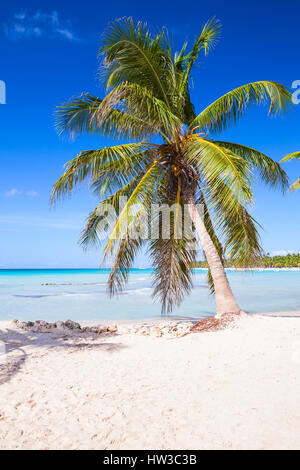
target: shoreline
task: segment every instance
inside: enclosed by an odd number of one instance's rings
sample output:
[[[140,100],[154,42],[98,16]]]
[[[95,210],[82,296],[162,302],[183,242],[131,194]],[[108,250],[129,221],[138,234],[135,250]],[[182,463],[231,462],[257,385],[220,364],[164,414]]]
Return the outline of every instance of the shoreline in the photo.
[[[113,319],[75,320],[84,327],[92,327],[100,325],[106,326],[109,325],[117,325],[130,327],[137,325],[153,326],[165,323],[184,323],[189,322],[196,323],[204,319],[213,317],[215,315],[209,315],[205,316],[171,316],[173,317],[163,316],[151,317],[132,319]],[[281,311],[250,313],[246,312],[249,317],[265,317],[300,318],[300,310],[284,310]],[[3,328],[12,327],[15,320],[19,321],[17,318],[0,319],[0,330]],[[53,321],[54,323],[61,321],[58,319]],[[21,321],[32,321],[29,319],[25,320],[20,320]]]

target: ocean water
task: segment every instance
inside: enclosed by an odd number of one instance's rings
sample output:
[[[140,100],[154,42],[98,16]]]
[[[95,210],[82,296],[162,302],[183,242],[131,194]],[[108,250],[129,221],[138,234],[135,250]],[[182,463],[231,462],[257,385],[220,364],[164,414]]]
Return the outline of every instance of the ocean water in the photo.
[[[152,300],[151,270],[145,269],[133,269],[130,274],[129,282],[125,291],[117,297],[110,299],[106,292],[106,282],[109,270],[78,269],[80,270],[0,270],[0,320],[6,320],[16,318],[20,320],[32,320],[41,319],[49,321],[72,319],[79,321],[126,320],[153,318],[160,316],[160,304]],[[267,271],[238,272],[228,270],[228,276],[235,294],[242,308],[249,313],[261,313],[285,311],[300,311],[300,271]],[[190,295],[185,299],[180,307],[173,312],[172,316],[201,318],[214,314],[215,310],[214,299],[210,296],[206,281],[206,270],[196,269],[194,273],[194,287]]]

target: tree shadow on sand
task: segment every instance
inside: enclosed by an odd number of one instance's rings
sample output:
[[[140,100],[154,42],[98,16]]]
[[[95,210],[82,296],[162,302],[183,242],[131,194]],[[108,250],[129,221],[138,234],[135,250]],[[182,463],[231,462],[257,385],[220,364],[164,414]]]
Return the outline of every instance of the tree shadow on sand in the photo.
[[[30,355],[36,355],[43,356],[53,349],[57,350],[67,348],[75,352],[83,349],[88,350],[99,350],[105,353],[113,353],[127,347],[121,343],[105,341],[98,335],[85,332],[73,334],[58,333],[53,331],[40,333],[29,331],[10,329],[0,330],[0,385],[11,380],[21,369]],[[109,337],[118,336],[112,333],[105,336],[106,341]]]

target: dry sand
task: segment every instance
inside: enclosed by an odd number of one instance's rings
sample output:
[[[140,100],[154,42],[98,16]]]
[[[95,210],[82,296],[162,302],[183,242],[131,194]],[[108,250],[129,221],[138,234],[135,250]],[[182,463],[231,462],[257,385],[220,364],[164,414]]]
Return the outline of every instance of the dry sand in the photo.
[[[300,449],[300,318],[290,318],[249,316],[240,320],[236,326],[221,332],[195,334],[173,339],[127,335],[95,336],[86,334],[69,336],[50,333],[41,334],[12,329],[7,323],[0,323],[0,339],[5,342],[8,352],[6,365],[0,365],[0,449]]]

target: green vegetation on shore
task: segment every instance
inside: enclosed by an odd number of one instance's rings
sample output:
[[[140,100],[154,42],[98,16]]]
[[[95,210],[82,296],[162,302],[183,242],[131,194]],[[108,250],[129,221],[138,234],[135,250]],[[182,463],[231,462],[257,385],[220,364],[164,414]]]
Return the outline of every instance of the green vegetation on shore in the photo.
[[[287,268],[300,267],[300,253],[296,254],[290,254],[283,256],[270,256],[270,254],[267,254],[257,259],[257,261],[253,267],[266,268]],[[229,260],[225,260],[225,267],[236,267],[243,268],[244,266],[240,264],[236,265],[233,261]],[[207,268],[208,266],[206,261],[196,261],[194,267],[199,268]],[[250,267],[249,266],[244,267]]]

